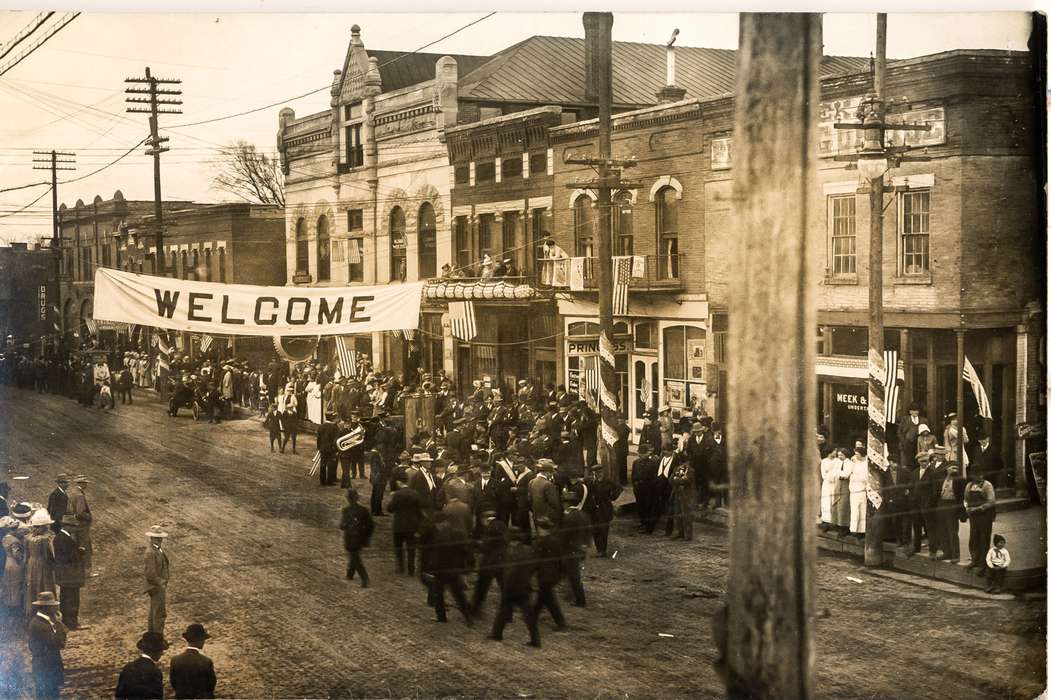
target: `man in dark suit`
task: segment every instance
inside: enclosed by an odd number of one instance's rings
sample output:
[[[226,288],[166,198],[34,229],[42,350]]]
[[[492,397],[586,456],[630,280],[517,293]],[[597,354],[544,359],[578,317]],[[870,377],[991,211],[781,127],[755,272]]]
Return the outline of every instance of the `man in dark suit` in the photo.
[[[529,631],[530,645],[536,647],[540,646],[539,632],[535,614],[530,602],[531,580],[537,566],[532,549],[521,542],[526,533],[515,526],[508,531],[511,541],[506,550],[500,568],[501,607],[495,619],[489,638],[498,641],[502,640],[504,627],[511,620],[514,608],[518,608],[522,613]]]
[[[511,488],[511,494],[514,500],[511,516],[511,523],[522,530],[523,541],[527,544],[531,543],[532,537],[532,526],[530,520],[531,505],[530,494],[530,485],[537,473],[531,469],[527,460],[520,457],[513,464],[514,468],[515,480]]]
[[[640,531],[647,533],[653,533],[659,514],[657,510],[657,461],[651,454],[651,445],[647,442],[641,442],[638,447],[638,456],[632,466],[631,477],[637,512],[640,520]]]
[[[64,666],[60,650],[65,646],[67,631],[63,624],[58,618],[59,603],[51,591],[42,591],[33,603],[34,614],[28,623],[27,632],[28,647],[32,657],[32,672],[37,698],[57,698],[64,679]]]
[[[721,424],[713,421],[711,428],[711,442],[707,460],[708,476],[713,485],[710,492],[714,498],[714,507],[727,506],[729,499],[729,479],[727,458],[726,441]]]
[[[940,543],[938,527],[934,517],[940,496],[940,487],[945,480],[946,471],[938,466],[945,461],[943,452],[932,457],[926,454],[918,456],[918,467],[913,473],[913,484],[912,491],[916,508],[916,516],[919,520],[919,526],[914,526],[914,536],[911,552],[918,553],[921,547],[920,537],[923,529],[927,531],[929,555],[935,554]]]
[[[53,545],[55,557],[54,568],[55,583],[60,586],[60,607],[63,621],[69,629],[77,629],[80,603],[80,590],[85,583],[84,548],[79,545],[74,537],[68,529],[63,528],[54,536]],[[76,517],[68,514],[64,522],[71,526]]]
[[[620,495],[623,489],[618,483],[604,477],[602,466],[597,464],[591,467],[591,475],[585,482],[588,487],[589,494],[586,507],[589,512],[591,523],[593,540],[599,557],[607,557],[607,552],[609,528],[614,516],[614,502]]]
[[[124,666],[119,676],[115,695],[116,699],[141,700],[163,698],[163,676],[158,664],[163,653],[169,646],[160,632],[145,632],[137,643],[137,647],[142,653],[138,658]]]
[[[471,495],[469,500],[472,506],[474,519],[474,529],[473,534],[475,538],[481,537],[485,524],[484,514],[489,511],[496,513],[499,503],[500,489],[498,480],[493,476],[502,472],[502,467],[498,466],[480,465],[478,478],[473,482]],[[501,452],[499,460],[507,459]]]
[[[899,443],[900,457],[899,463],[911,469],[917,468],[917,443],[919,435],[919,429],[921,425],[929,425],[927,418],[921,414],[920,405],[913,401],[908,408],[907,414],[901,417],[897,426],[897,434]]]
[[[210,636],[201,624],[192,623],[182,635],[188,645],[184,651],[173,658],[170,665],[169,679],[177,698],[195,699],[200,698],[214,698],[216,677],[212,660],[201,653],[205,642]]]
[[[480,514],[481,529],[478,538],[478,577],[476,581],[472,599],[471,610],[473,616],[477,616],[480,612],[492,582],[498,578],[504,555],[508,544],[507,525],[497,518],[495,510],[488,509]]]
[[[368,509],[358,503],[359,494],[355,489],[351,488],[346,491],[347,506],[342,509],[340,528],[343,532],[344,547],[348,554],[348,563],[346,571],[346,579],[353,579],[354,575],[359,574],[361,588],[367,588],[369,584],[369,577],[361,558],[361,550],[369,545],[374,528],[374,522]]]
[[[63,473],[56,477],[56,487],[49,495],[48,499],[47,510],[53,522],[51,526],[52,531],[56,533],[61,529],[63,518],[67,510],[69,498],[67,493],[70,482],[70,477]]]
[[[997,489],[1003,486],[1004,466],[1002,455],[997,446],[992,445],[989,436],[983,435],[979,440],[979,445],[972,462],[974,468],[980,468],[984,474],[984,478],[988,481]]]
[[[322,425],[318,428],[316,437],[317,441],[317,449],[320,454],[319,481],[321,486],[336,485],[336,469],[338,457],[338,452],[335,442],[339,433],[339,425],[332,421],[330,417],[325,417]]]
[[[702,509],[707,509],[710,494],[709,485],[711,480],[708,465],[708,457],[711,450],[711,441],[706,423],[702,421],[692,425],[690,437],[684,450],[696,481],[695,495]]]
[[[432,471],[433,460],[430,455],[425,452],[418,452],[412,456],[412,463],[418,470],[409,477],[409,488],[413,489],[418,495],[421,510],[426,517],[430,517],[436,509],[441,507],[439,493],[439,483]]]

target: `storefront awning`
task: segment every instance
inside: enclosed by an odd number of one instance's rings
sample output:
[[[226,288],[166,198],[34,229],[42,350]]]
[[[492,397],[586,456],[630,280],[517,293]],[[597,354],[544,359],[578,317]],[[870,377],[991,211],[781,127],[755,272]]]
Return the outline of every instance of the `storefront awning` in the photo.
[[[815,365],[817,375],[827,377],[866,380],[868,377],[868,370],[867,359],[863,357],[833,356],[818,356]],[[900,380],[904,380],[904,372],[903,363],[899,360],[896,377]]]

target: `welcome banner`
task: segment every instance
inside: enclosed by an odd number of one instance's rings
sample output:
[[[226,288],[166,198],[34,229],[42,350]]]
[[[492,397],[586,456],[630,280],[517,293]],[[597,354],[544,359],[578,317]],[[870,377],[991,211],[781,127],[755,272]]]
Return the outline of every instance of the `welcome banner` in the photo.
[[[200,282],[131,273],[98,267],[95,277],[94,318],[184,331],[225,335],[333,335],[417,328],[423,282],[364,287],[279,287]]]

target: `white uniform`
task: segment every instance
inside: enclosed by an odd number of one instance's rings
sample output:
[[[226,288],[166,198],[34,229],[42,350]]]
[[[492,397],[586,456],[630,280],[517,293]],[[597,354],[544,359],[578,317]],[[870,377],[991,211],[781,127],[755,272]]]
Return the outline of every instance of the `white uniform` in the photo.
[[[849,460],[850,468],[849,486],[850,498],[850,532],[856,534],[864,534],[866,524],[868,473],[868,459],[855,457]]]
[[[820,514],[821,522],[831,524],[833,523],[833,501],[841,467],[841,461],[832,454],[821,460],[820,467],[821,480],[820,501]]]

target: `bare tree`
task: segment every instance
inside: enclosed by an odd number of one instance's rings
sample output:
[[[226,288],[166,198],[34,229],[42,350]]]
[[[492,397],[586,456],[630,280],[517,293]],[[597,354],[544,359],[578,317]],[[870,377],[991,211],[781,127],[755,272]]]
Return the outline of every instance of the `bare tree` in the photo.
[[[234,195],[246,201],[264,204],[275,204],[284,206],[284,178],[278,159],[269,157],[256,149],[255,145],[242,141],[219,148],[217,163],[219,169],[212,181],[214,187]]]

